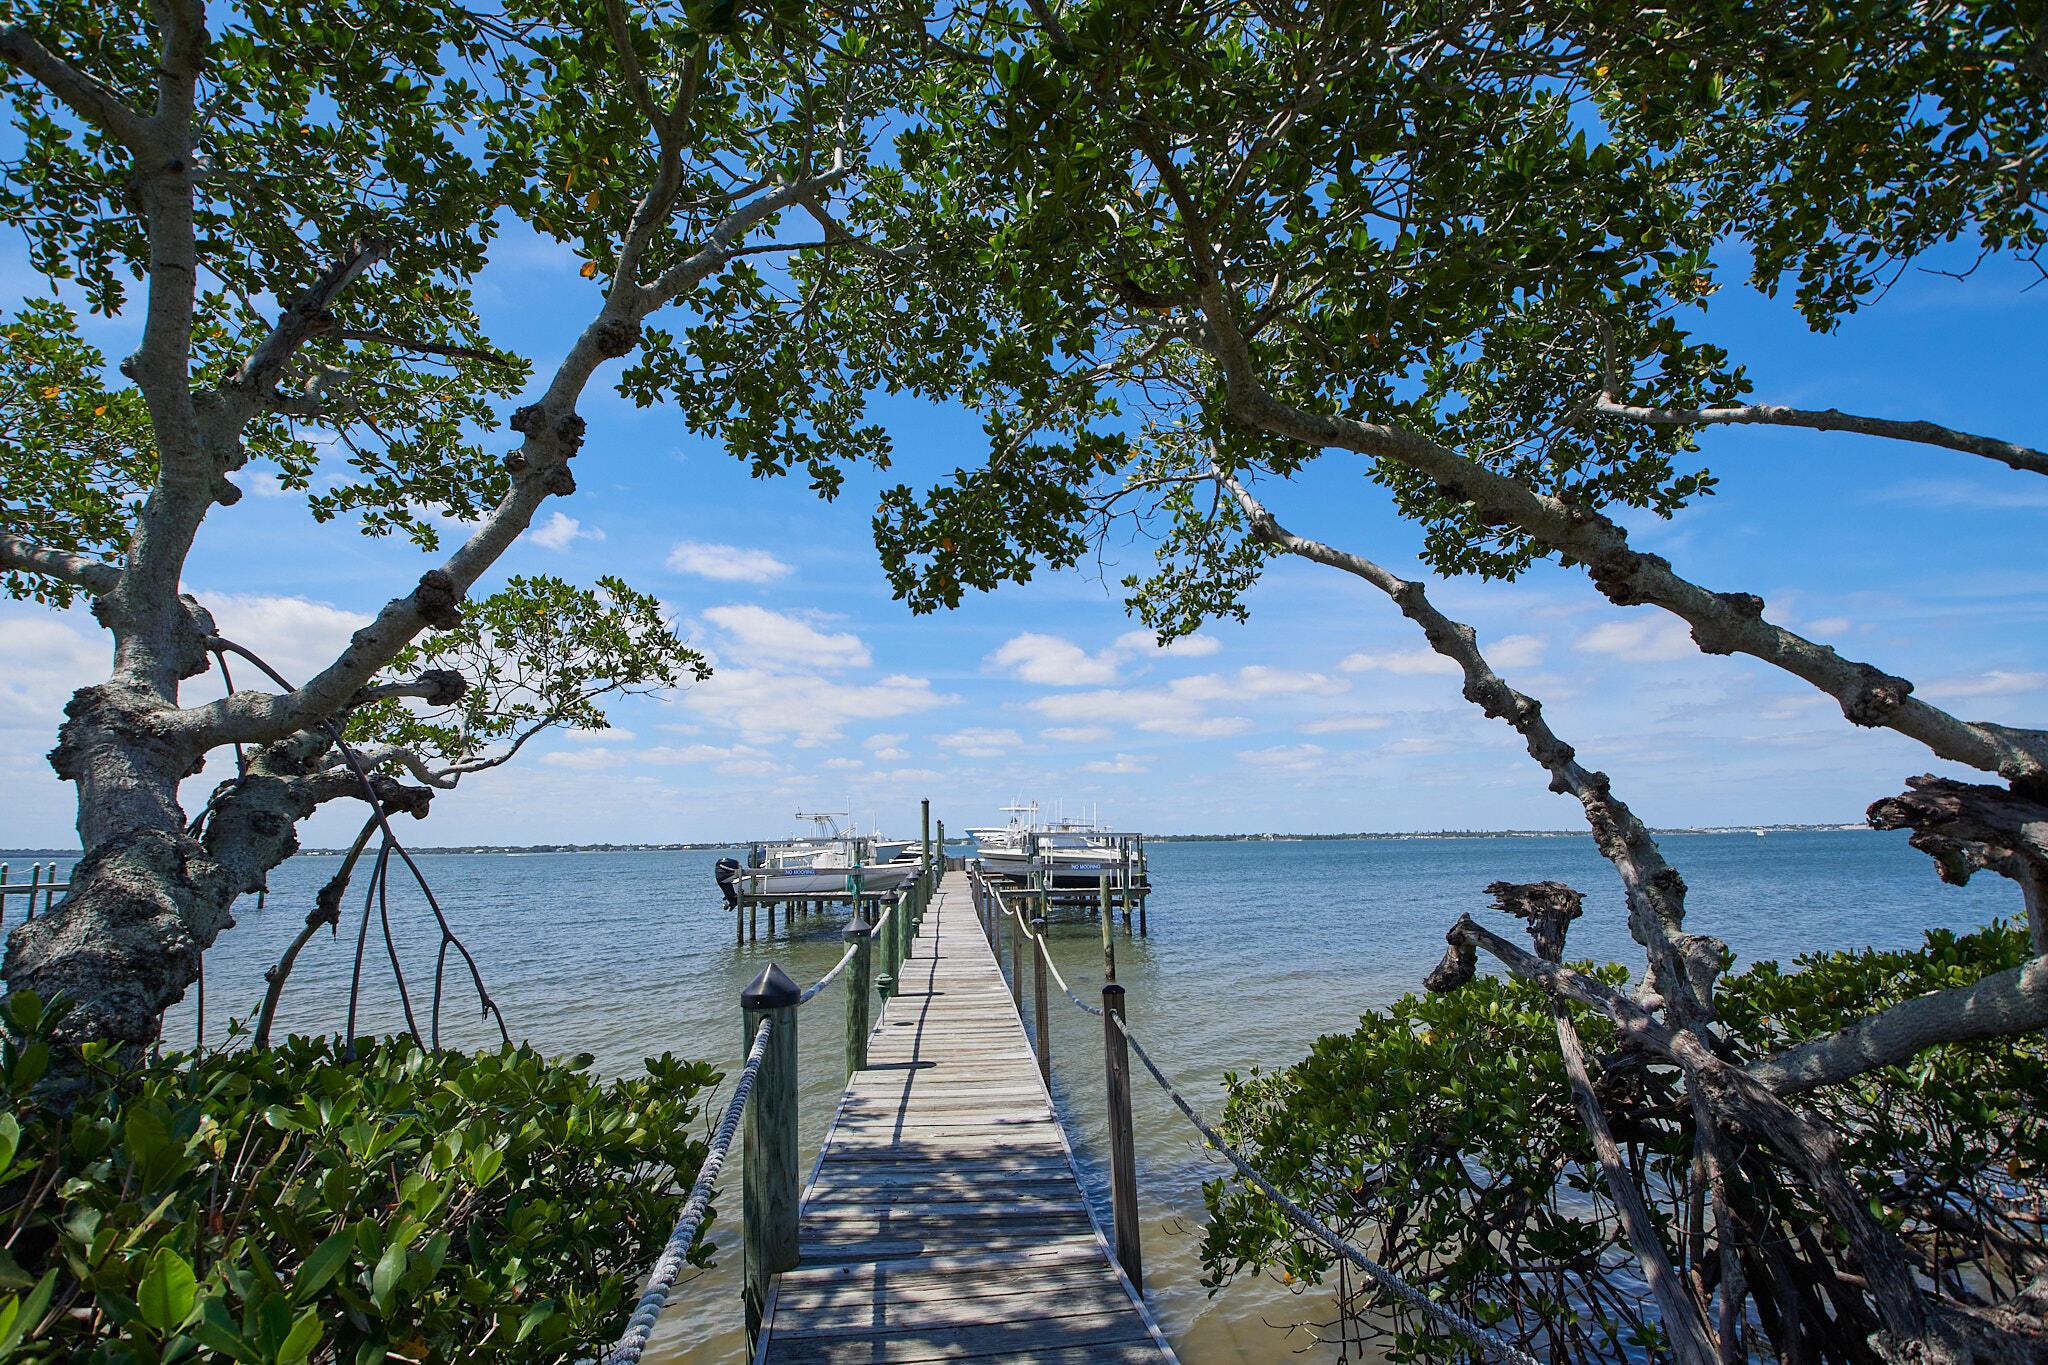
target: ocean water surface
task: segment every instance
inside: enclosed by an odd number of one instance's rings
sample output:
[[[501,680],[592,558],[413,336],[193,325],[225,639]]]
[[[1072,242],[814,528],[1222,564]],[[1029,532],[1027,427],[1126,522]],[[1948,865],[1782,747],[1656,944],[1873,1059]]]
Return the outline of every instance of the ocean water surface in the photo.
[[[1488,881],[1558,878],[1586,892],[1586,915],[1572,929],[1570,956],[1638,963],[1615,878],[1586,837],[1517,836],[1339,841],[1153,843],[1150,936],[1116,942],[1134,1028],[1186,1092],[1215,1113],[1225,1072],[1289,1064],[1320,1034],[1351,1029],[1360,1013],[1414,990],[1442,953],[1444,929],[1463,911],[1485,918]],[[449,917],[477,958],[515,1036],[551,1053],[591,1052],[599,1070],[625,1074],[663,1050],[735,1067],[742,1053],[738,992],[771,960],[807,983],[837,960],[842,910],[739,944],[711,877],[717,851],[593,854],[440,854],[419,859]],[[1993,877],[1961,889],[1942,885],[1902,835],[1850,831],[1666,836],[1659,841],[1690,884],[1688,927],[1725,938],[1742,964],[1817,950],[1909,946],[1930,926],[1966,929],[2018,911],[2017,897]],[[1338,1358],[1301,1325],[1330,1317],[1327,1296],[1244,1278],[1212,1294],[1201,1285],[1202,1184],[1220,1174],[1180,1115],[1140,1071],[1133,1099],[1148,1298],[1189,1365]],[[247,898],[207,961],[206,1041],[221,1042],[232,1019],[253,1017],[269,966],[299,929],[338,859],[301,855],[276,870],[264,908]],[[648,1360],[672,1365],[743,1360],[734,1221],[718,1223],[718,1266],[678,1288]],[[1054,1095],[1080,1158],[1085,1186],[1107,1220],[1100,1025],[1053,996]],[[320,933],[304,952],[284,998],[280,1031],[339,1032],[363,916],[360,876],[337,936]],[[836,985],[804,1011],[799,1030],[804,1162],[815,1153],[843,1081],[843,987]],[[393,938],[424,1027],[437,939],[424,905],[394,873]],[[1085,999],[1101,982],[1099,926],[1076,911],[1062,911],[1050,934],[1061,970]],[[377,916],[368,917],[360,1032],[402,1027],[402,1014]],[[453,968],[442,1021],[446,1041],[474,1046],[497,1040]],[[167,1018],[166,1040],[182,1046],[194,1037],[198,1003],[191,996]],[[727,1221],[737,1216],[737,1150],[719,1204]]]

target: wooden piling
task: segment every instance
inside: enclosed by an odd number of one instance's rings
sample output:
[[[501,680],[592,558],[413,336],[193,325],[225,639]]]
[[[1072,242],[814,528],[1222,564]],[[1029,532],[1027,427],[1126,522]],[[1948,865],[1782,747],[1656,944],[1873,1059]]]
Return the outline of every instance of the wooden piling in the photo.
[[[842,932],[843,940],[852,947],[852,957],[847,969],[846,992],[847,1001],[845,1050],[846,1066],[849,1076],[867,1067],[868,1038],[871,1030],[870,1011],[872,932],[857,912]]]
[[[1050,1056],[1050,1017],[1048,1009],[1046,921],[1042,914],[1033,920],[1034,944],[1034,1001],[1036,1046],[1037,1058],[1042,1080],[1049,1088],[1051,1079]]]
[[[1013,998],[1013,1003],[1017,1008],[1020,1018],[1022,1014],[1022,948],[1025,935],[1021,915],[1018,922],[1011,925],[1011,961],[1010,982]]]
[[[1105,1032],[1104,1048],[1112,1183],[1112,1207],[1117,1260],[1134,1285],[1142,1290],[1143,1278],[1136,1191],[1135,1158],[1128,1047],[1120,1025],[1125,1016],[1125,988],[1114,982],[1106,982],[1101,990]]]
[[[797,1018],[801,989],[772,961],[741,994],[745,1044],[749,1049],[763,1019],[773,1025],[745,1114],[743,1161],[743,1297],[749,1342],[757,1340],[771,1277],[797,1265],[799,1186],[797,1130]]]
[[[1116,967],[1114,941],[1111,928],[1111,910],[1108,873],[1104,872],[1099,876],[1098,891],[1100,927],[1104,959],[1104,976],[1107,981],[1116,981]]]
[[[759,915],[759,901],[753,901],[748,904],[748,936],[750,941],[758,941]]]
[[[30,884],[30,889],[27,895],[27,905],[25,919],[32,920],[35,916],[37,890],[41,883],[43,870],[41,864],[32,864],[32,874]]]

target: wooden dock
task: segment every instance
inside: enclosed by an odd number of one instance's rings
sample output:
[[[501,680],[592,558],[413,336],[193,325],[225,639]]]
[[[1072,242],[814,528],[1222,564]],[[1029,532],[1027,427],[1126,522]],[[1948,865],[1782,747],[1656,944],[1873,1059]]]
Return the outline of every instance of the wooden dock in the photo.
[[[1173,1361],[1172,1351],[1088,1210],[1069,1147],[998,965],[977,921],[965,872],[946,874],[869,1043],[868,1066],[851,1077],[804,1196],[799,1221],[799,1265],[771,1281],[755,1361],[792,1365],[975,1359],[1044,1363]]]

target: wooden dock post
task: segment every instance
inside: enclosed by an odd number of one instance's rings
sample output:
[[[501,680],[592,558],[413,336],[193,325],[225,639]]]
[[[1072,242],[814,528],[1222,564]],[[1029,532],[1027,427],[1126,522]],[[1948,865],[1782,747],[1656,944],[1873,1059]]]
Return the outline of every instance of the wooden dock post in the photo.
[[[748,903],[748,925],[750,941],[758,941],[759,915],[759,901],[755,900]]]
[[[28,895],[25,919],[32,920],[35,916],[37,890],[41,883],[43,870],[41,864],[32,864],[32,873]]]
[[[777,964],[771,962],[741,994],[745,1044],[749,1050],[763,1019],[773,1025],[745,1114],[743,1160],[743,1217],[744,1309],[750,1344],[758,1337],[770,1278],[797,1265],[799,1186],[797,1127],[797,1016],[801,990]]]
[[[929,798],[921,800],[921,843],[923,854],[923,861],[927,870],[932,864],[932,830]]]
[[[1022,991],[1022,949],[1025,931],[1021,912],[1017,922],[1011,925],[1011,960],[1010,983],[1014,1004],[1021,1020],[1023,1006]]]
[[[1137,870],[1139,878],[1144,884],[1144,891],[1137,893],[1138,911],[1138,931],[1141,937],[1147,934],[1146,916],[1149,897],[1149,879],[1143,841],[1141,837],[1137,844]],[[1128,928],[1128,906],[1126,912],[1126,922]]]
[[[1108,873],[1104,872],[1099,876],[1098,891],[1101,935],[1104,958],[1104,976],[1107,981],[1116,981],[1115,951],[1111,925],[1111,908]]]
[[[1104,1048],[1111,1161],[1113,1219],[1117,1260],[1134,1285],[1142,1290],[1143,1280],[1136,1189],[1135,1160],[1128,1047],[1119,1022],[1125,1017],[1125,988],[1114,982],[1106,982],[1101,992],[1105,1032]]]
[[[1046,921],[1042,914],[1033,919],[1034,947],[1034,996],[1036,1051],[1041,1078],[1049,1088],[1051,1079],[1050,1056],[1050,1017],[1048,1009],[1047,977],[1048,973],[1047,955],[1048,949],[1045,939]]]
[[[867,1067],[868,1038],[871,1030],[870,1010],[872,931],[855,909],[856,913],[842,932],[843,940],[851,946],[853,954],[848,966],[846,986],[847,1001],[845,1051],[847,1071],[851,1075]]]

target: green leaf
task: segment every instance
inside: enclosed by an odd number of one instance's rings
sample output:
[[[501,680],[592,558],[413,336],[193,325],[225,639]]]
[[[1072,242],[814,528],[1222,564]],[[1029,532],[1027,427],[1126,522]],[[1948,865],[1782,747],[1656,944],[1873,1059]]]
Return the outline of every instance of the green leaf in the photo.
[[[355,1235],[352,1228],[333,1234],[320,1244],[305,1260],[293,1277],[291,1288],[293,1298],[300,1303],[308,1302],[351,1260],[355,1245]]]
[[[394,1241],[384,1252],[373,1271],[371,1292],[373,1301],[380,1312],[388,1312],[391,1295],[407,1269],[409,1258],[409,1250],[403,1241]]]
[[[4,1359],[46,1315],[54,1294],[58,1272],[52,1268],[24,1299],[12,1296],[0,1303],[0,1359]]]
[[[192,1312],[197,1296],[196,1277],[189,1263],[174,1249],[163,1246],[152,1256],[148,1270],[137,1290],[137,1304],[144,1321],[160,1333],[167,1335],[183,1324]]]
[[[318,1309],[309,1307],[299,1315],[277,1352],[277,1365],[297,1365],[309,1358],[322,1339],[323,1334]]]

